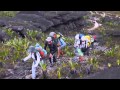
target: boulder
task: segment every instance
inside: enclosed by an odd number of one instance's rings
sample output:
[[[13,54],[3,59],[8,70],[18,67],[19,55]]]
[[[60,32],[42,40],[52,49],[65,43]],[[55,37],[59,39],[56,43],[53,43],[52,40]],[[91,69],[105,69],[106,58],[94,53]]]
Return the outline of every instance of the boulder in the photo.
[[[3,42],[8,39],[9,36],[2,30],[0,30],[0,41]]]

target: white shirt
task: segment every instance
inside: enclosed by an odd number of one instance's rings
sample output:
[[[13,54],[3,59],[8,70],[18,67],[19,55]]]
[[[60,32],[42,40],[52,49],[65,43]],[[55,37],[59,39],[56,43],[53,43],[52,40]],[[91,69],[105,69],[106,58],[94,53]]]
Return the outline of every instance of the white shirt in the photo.
[[[40,62],[40,59],[41,57],[39,52],[36,52],[37,59],[34,65],[34,67],[37,67]],[[26,61],[31,58],[34,60],[35,60],[35,58],[34,53],[30,53],[30,54],[22,60]]]

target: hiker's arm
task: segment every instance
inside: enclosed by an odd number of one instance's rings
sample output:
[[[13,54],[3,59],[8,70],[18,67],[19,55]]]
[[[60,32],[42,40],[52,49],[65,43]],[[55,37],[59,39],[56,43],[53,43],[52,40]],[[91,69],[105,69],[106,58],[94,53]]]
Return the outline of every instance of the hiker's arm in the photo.
[[[85,48],[86,47],[87,49],[88,45],[88,41],[86,40]]]
[[[47,43],[48,42],[45,42],[44,50],[45,49],[46,51]]]
[[[37,60],[34,66],[35,67],[37,67],[40,62],[41,57],[39,53],[37,51],[36,56],[37,54]]]
[[[62,43],[61,48],[62,48],[66,46],[66,44],[62,38],[61,41]]]
[[[31,54],[31,52],[28,56],[23,59],[23,61],[26,61],[32,57]]]

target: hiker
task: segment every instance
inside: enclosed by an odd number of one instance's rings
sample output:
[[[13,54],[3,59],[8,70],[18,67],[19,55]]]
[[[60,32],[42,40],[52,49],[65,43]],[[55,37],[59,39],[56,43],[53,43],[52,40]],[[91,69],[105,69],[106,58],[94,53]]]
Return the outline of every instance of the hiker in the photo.
[[[84,55],[81,49],[80,44],[80,40],[76,41],[76,43],[74,45],[74,52],[77,57],[78,57],[80,62],[84,60],[84,56],[83,58]]]
[[[75,50],[74,51],[76,56],[79,57],[79,60],[82,61],[84,60],[84,56],[83,58],[84,54],[82,51],[82,47],[83,49],[82,44],[82,40],[81,40],[84,35],[84,34],[79,33],[81,34],[76,34],[75,39],[74,48]]]
[[[84,34],[80,33],[81,34],[76,34],[75,39],[75,44],[77,41],[81,41],[82,36],[86,36]]]
[[[22,60],[22,62],[24,62],[31,58],[33,59],[32,68],[32,79],[35,79],[36,77],[36,69],[38,65],[40,62],[41,57],[39,52],[36,50],[34,46],[30,46],[28,50],[29,55]]]
[[[35,46],[35,48],[40,54],[41,58],[40,63],[41,68],[43,63],[44,64],[45,63],[45,59],[47,56],[47,51],[43,48],[37,43]]]
[[[80,44],[82,52],[85,54],[83,55],[88,55],[89,57],[89,47],[91,44],[88,38],[86,37],[88,36],[83,36],[81,39],[81,44]]]
[[[65,41],[62,39],[64,39],[62,34],[59,32],[57,35],[59,45],[58,48],[57,59],[61,56],[59,55],[63,55],[64,54],[62,50],[66,45]]]
[[[51,37],[54,44],[56,44],[58,47],[59,45],[57,37],[57,34],[54,32],[50,32],[49,37]]]
[[[57,62],[56,61],[55,53],[57,52],[57,47],[56,43],[52,40],[52,37],[47,37],[47,39],[46,39],[44,48],[46,51],[47,45],[49,48],[50,53],[49,56],[49,60],[51,65],[50,65],[52,68],[53,64],[53,63]]]
[[[75,36],[75,43],[78,41],[80,41],[80,47],[82,51],[84,54],[84,55],[88,55],[89,57],[89,51],[90,47],[93,47],[94,39],[94,37],[90,35],[78,34]]]

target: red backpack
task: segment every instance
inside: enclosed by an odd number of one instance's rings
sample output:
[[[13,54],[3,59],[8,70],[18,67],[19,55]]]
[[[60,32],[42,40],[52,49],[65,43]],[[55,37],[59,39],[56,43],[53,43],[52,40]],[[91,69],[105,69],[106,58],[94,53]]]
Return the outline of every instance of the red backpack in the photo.
[[[42,58],[46,57],[44,55],[44,51],[40,50],[40,52],[39,52]]]

